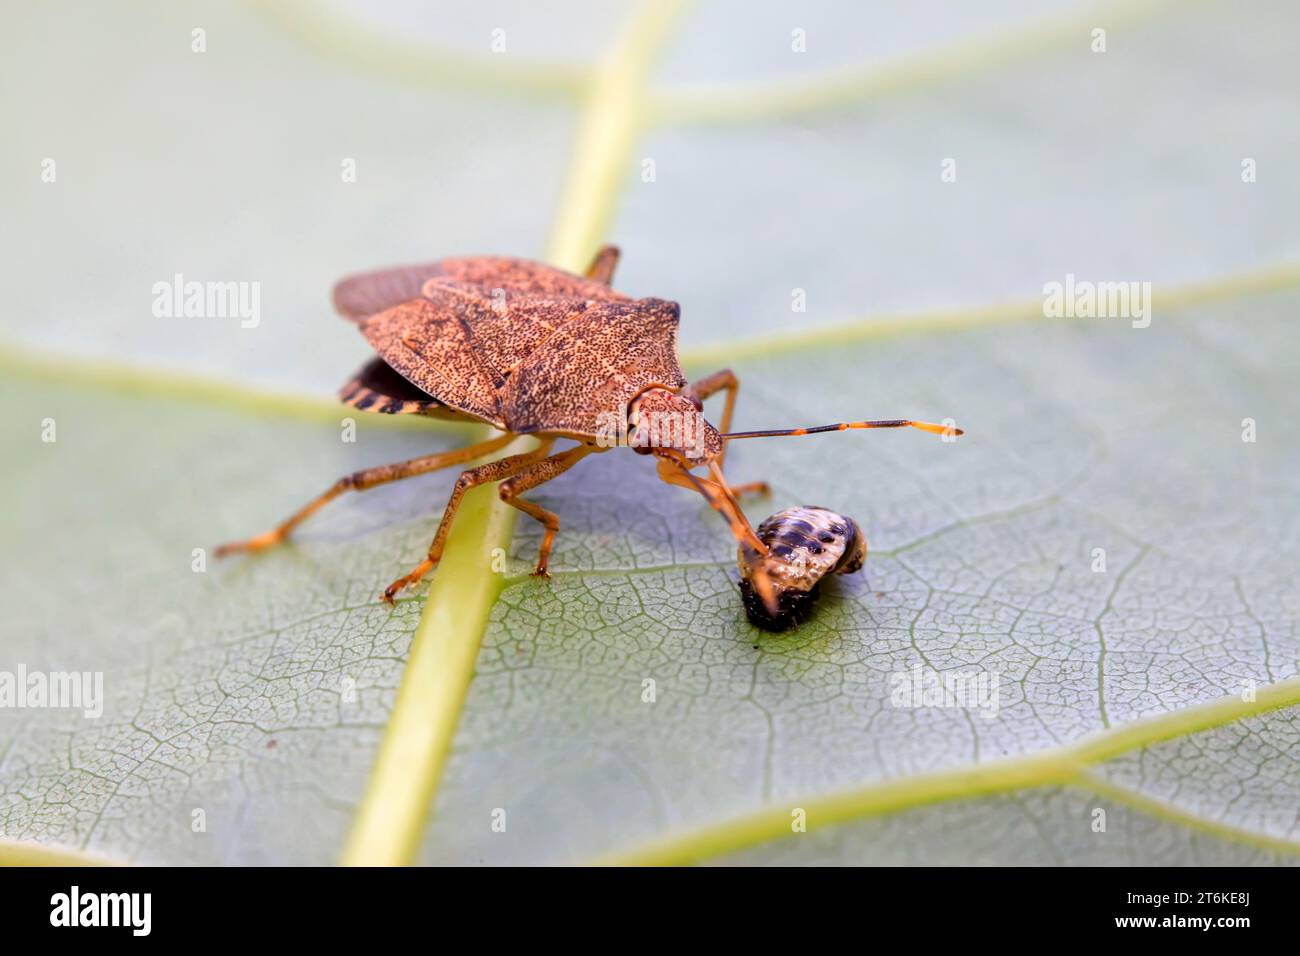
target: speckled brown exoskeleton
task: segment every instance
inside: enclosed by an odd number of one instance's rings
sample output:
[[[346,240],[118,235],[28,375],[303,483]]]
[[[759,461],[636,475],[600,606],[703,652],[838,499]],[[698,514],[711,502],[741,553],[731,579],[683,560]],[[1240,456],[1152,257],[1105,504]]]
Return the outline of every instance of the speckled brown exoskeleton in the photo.
[[[763,554],[744,541],[740,542],[737,553],[742,600],[750,621],[765,630],[782,631],[801,623],[809,617],[822,583],[832,575],[855,573],[863,567],[867,553],[866,537],[854,519],[817,506],[799,506],[777,512],[758,525],[757,537],[769,549]],[[767,578],[776,603],[775,610],[761,598],[753,582],[763,575]]]
[[[762,482],[732,487],[723,476],[725,442],[740,438],[803,434],[855,428],[914,427],[940,434],[961,432],[949,427],[911,420],[858,422],[774,431],[729,433],[738,387],[736,376],[727,369],[687,384],[675,347],[680,306],[658,298],[634,299],[610,287],[619,252],[608,245],[598,252],[584,277],[528,260],[489,256],[445,259],[434,263],[359,274],[338,282],[332,296],[338,312],[357,325],[377,354],[340,392],[343,403],[360,410],[486,423],[503,433],[468,447],[359,471],[343,478],[268,533],[217,548],[217,555],[258,551],[284,540],[301,522],[339,495],[470,462],[500,450],[520,434],[537,437],[537,448],[469,468],[459,476],[424,561],[384,590],[384,600],[419,580],[437,564],[464,494],[475,486],[499,481],[499,498],[540,522],[545,528],[535,574],[545,577],[559,517],[521,495],[560,475],[587,456],[622,444],[654,457],[661,480],[697,491],[725,518],[735,539],[762,554],[769,550],[752,529],[736,500],[739,493],[766,489]],[[703,419],[703,402],[717,392],[726,392],[720,431]],[[760,598],[776,612],[776,595],[761,567],[753,577]],[[553,445],[564,438],[577,444],[553,455]]]

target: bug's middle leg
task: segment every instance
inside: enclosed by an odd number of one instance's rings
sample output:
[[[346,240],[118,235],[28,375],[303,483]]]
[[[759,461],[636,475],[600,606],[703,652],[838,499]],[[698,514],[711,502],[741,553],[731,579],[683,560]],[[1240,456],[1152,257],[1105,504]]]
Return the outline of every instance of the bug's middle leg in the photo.
[[[556,514],[520,497],[522,493],[553,479],[566,471],[580,460],[599,449],[583,444],[532,464],[499,486],[499,495],[503,501],[531,516],[542,524],[545,530],[534,575],[541,577],[550,577],[547,569],[555,535],[559,529],[559,519]]]
[[[726,391],[726,397],[722,416],[720,420],[720,431],[725,434],[730,431],[739,387],[738,379],[730,369],[724,369],[713,373],[688,385],[684,391],[685,397],[697,399],[701,403],[720,391]],[[770,494],[770,488],[766,482],[758,481],[730,487],[730,491],[735,495],[750,493],[761,494]],[[716,459],[720,467],[725,459],[726,446],[724,442],[723,451]]]
[[[535,462],[547,456],[554,442],[554,438],[542,440],[541,444],[534,450],[496,460],[464,471],[458,478],[426,557],[411,572],[389,585],[382,596],[385,601],[391,604],[396,593],[405,587],[416,583],[438,563],[442,556],[444,545],[465,492],[479,485],[511,477]]]
[[[618,247],[610,245],[604,245],[595,255],[586,272],[586,277],[607,286],[611,285],[614,271],[619,260],[620,254]]]
[[[720,430],[725,433],[731,430],[731,422],[738,393],[739,383],[734,373],[729,369],[723,369],[689,384],[684,391],[687,397],[693,397],[702,402],[718,392],[725,390],[727,395],[723,413],[720,423]]]

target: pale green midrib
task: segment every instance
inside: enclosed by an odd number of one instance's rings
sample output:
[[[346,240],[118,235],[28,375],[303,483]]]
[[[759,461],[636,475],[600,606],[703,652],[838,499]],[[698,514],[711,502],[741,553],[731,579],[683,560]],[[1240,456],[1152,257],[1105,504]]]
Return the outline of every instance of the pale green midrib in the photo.
[[[493,570],[492,551],[508,548],[517,511],[499,500],[489,485],[467,493],[434,577],[372,774],[342,855],[343,864],[378,865],[409,864],[416,859],[472,677],[489,614],[505,581]],[[547,256],[555,265],[575,272],[583,270],[602,240],[622,178],[621,170],[637,133],[646,71],[683,3],[648,0],[594,79],[597,89],[584,106],[567,183]],[[511,444],[502,454],[517,452],[524,439]]]
[[[345,865],[403,865],[413,861],[470,682],[481,636],[501,586],[497,576],[490,574],[492,548],[510,536],[515,512],[500,502],[489,485],[467,493],[427,595],[425,605],[412,640],[398,690],[364,794],[354,818],[341,858]],[[535,443],[530,438],[513,441],[501,454],[516,453]]]
[[[1075,743],[1018,757],[916,776],[896,781],[876,782],[831,794],[790,800],[691,831],[657,838],[593,862],[616,865],[666,865],[695,863],[795,834],[790,829],[792,808],[805,810],[808,829],[891,813],[960,798],[1001,793],[1042,786],[1088,785],[1082,778],[1087,769],[1130,751],[1222,726],[1249,717],[1300,703],[1300,677],[1259,688],[1252,702],[1234,696],[1125,724],[1092,735]]]
[[[0,371],[14,375],[130,394],[163,395],[198,402],[218,404],[259,413],[323,421],[335,421],[348,410],[336,400],[252,388],[235,382],[187,373],[182,370],[165,370],[96,359],[82,359],[38,352],[22,346],[0,343]],[[681,362],[688,367],[712,366],[855,342],[1011,324],[1124,322],[1128,320],[1099,318],[1044,318],[1041,299],[912,313],[886,314],[784,334],[765,336],[682,350]],[[1300,287],[1300,262],[1284,262],[1232,273],[1201,282],[1153,288],[1153,325],[1171,314],[1181,319],[1188,308],[1218,300],[1279,292]],[[389,427],[464,430],[464,425],[411,415],[366,415],[366,421]],[[1252,312],[1237,317],[1249,322]]]

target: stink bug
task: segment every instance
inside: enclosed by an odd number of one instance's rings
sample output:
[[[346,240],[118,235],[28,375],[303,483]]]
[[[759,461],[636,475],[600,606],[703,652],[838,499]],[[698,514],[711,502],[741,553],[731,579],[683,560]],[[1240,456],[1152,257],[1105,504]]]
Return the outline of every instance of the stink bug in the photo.
[[[446,259],[429,264],[376,271],[345,278],[333,288],[336,310],[356,325],[377,353],[341,390],[342,402],[359,410],[484,422],[504,433],[465,448],[360,471],[344,477],[268,533],[217,548],[216,555],[259,551],[286,539],[300,523],[339,495],[469,462],[499,450],[519,435],[536,436],[537,448],[466,469],[459,477],[424,560],[384,590],[385,601],[419,580],[437,564],[464,493],[475,486],[500,481],[499,498],[540,522],[545,529],[534,574],[545,577],[559,517],[520,495],[558,476],[588,455],[622,444],[656,458],[657,474],[666,482],[695,490],[725,518],[735,539],[760,554],[768,553],[736,502],[740,493],[767,488],[763,483],[730,486],[721,469],[727,440],[862,428],[914,427],[938,434],[961,434],[959,429],[910,420],[858,422],[774,431],[729,433],[739,382],[729,369],[688,384],[680,367],[676,345],[679,305],[659,298],[634,299],[610,287],[619,251],[606,245],[581,276],[528,260],[490,256]],[[702,417],[703,401],[719,391],[727,392],[719,431]],[[774,615],[779,610],[774,590],[761,565],[753,574],[753,586]],[[577,445],[552,455],[553,444],[564,438]]]
[[[853,574],[864,565],[868,544],[860,528],[852,518],[815,506],[789,508],[770,516],[757,527],[757,537],[769,550],[761,554],[744,541],[738,545],[738,555],[742,599],[750,622],[768,631],[782,631],[807,619],[823,580],[831,574]],[[775,612],[756,593],[754,581],[760,575],[767,575],[776,603]]]

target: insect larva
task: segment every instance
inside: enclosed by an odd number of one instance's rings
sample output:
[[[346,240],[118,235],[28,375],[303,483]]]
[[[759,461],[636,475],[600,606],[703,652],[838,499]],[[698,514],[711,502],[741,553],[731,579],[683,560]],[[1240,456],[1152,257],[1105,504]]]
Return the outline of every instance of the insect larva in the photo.
[[[868,543],[860,528],[852,518],[815,506],[800,506],[783,510],[769,517],[757,527],[757,536],[770,550],[766,556],[742,542],[738,550],[742,599],[750,622],[765,630],[779,632],[801,623],[810,616],[821,584],[831,574],[851,574],[863,567]],[[752,582],[755,572],[766,572],[779,606],[774,614],[761,599]]]

